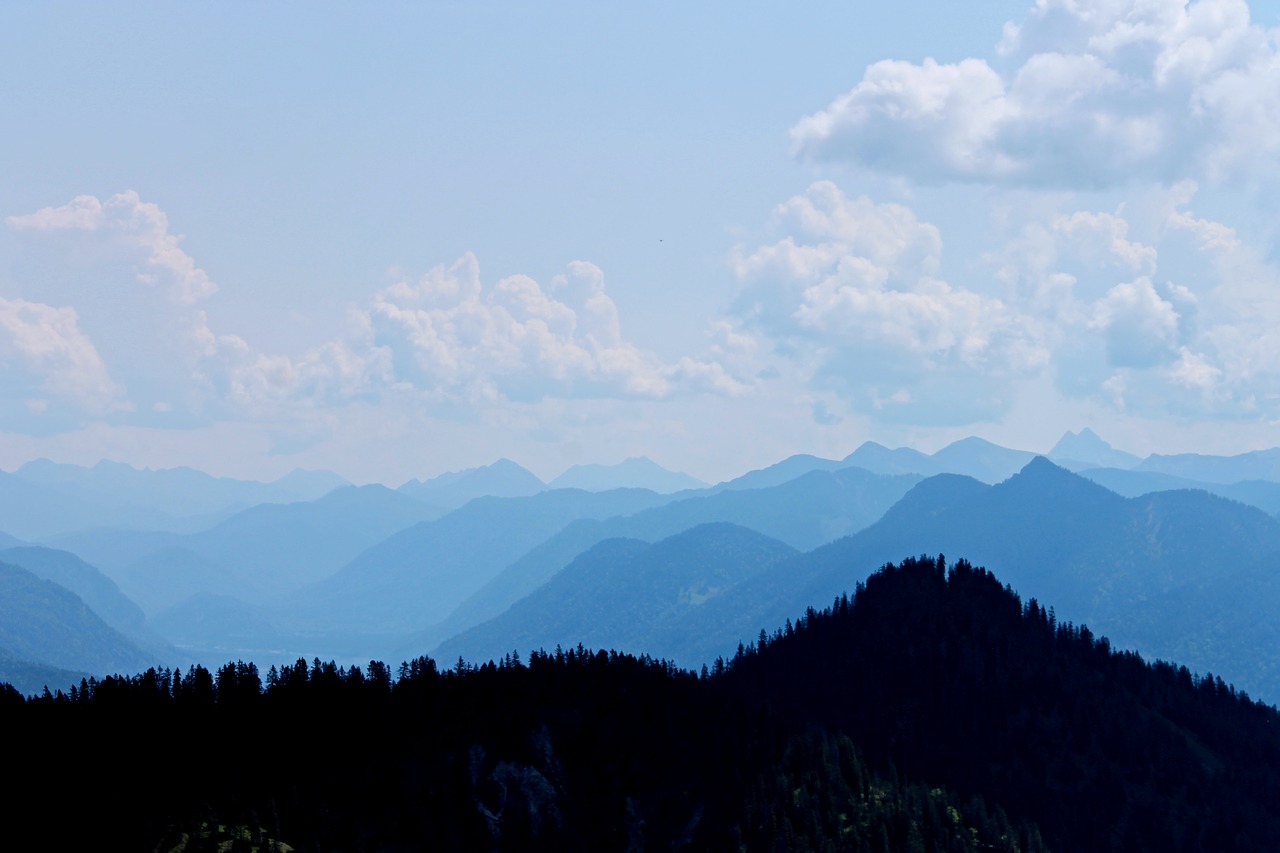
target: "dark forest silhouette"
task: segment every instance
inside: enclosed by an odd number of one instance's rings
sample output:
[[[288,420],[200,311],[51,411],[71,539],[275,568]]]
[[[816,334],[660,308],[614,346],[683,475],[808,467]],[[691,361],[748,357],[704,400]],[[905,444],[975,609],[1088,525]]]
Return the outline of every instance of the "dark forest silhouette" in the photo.
[[[442,668],[430,659],[347,668],[315,660],[261,672],[250,662],[86,680],[72,690],[28,699],[8,688],[0,700],[16,791],[3,798],[5,830],[14,842],[27,835],[50,847],[110,845],[119,849],[219,849],[386,850],[436,849],[551,850],[697,849],[906,851],[1269,850],[1280,835],[1280,714],[1212,678],[1114,650],[1084,627],[1060,623],[1036,601],[1023,602],[986,571],[938,557],[887,566],[822,612],[814,610],[698,674],[647,657],[575,648]]]

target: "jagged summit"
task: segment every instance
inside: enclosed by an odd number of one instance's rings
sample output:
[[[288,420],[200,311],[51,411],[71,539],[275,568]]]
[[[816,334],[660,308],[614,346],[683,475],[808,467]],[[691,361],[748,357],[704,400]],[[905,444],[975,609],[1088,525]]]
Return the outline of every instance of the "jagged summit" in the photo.
[[[1142,460],[1137,455],[1118,450],[1101,438],[1089,428],[1085,427],[1078,432],[1067,431],[1046,455],[1071,470],[1099,467],[1129,469],[1138,465]]]

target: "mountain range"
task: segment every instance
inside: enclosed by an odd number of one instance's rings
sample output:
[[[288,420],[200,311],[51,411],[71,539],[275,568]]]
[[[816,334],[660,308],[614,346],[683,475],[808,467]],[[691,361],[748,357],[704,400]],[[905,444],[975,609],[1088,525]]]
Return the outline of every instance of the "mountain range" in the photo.
[[[1280,601],[1269,567],[1280,548],[1275,531],[1280,492],[1266,450],[1234,457],[1136,457],[1116,450],[1088,429],[1064,435],[1046,459],[971,437],[929,454],[866,442],[842,460],[800,455],[709,488],[639,458],[613,466],[576,466],[548,484],[510,460],[392,489],[353,486],[326,472],[297,472],[271,484],[213,478],[190,470],[148,471],[107,463],[88,468],[38,461],[0,479],[0,528],[12,521],[20,535],[0,534],[0,558],[61,586],[148,658],[212,660],[224,655],[321,654],[355,660],[389,652],[407,659],[426,650],[484,658],[534,638],[576,643],[593,618],[559,576],[573,565],[580,581],[608,600],[621,580],[602,555],[628,567],[627,582],[652,576],[654,588],[631,591],[637,607],[615,644],[696,666],[725,655],[786,614],[825,604],[883,563],[918,553],[962,554],[995,568],[1023,594],[1054,602],[1063,618],[1095,624],[1121,646],[1222,674],[1259,696],[1280,695],[1269,609]],[[677,549],[682,535],[708,524],[740,527],[795,551],[771,560],[742,557],[744,574],[731,573],[651,624],[643,603],[671,596],[651,549]],[[648,478],[652,488],[594,489]],[[77,668],[54,654],[39,665]],[[227,500],[269,501],[238,509]],[[575,480],[586,489],[553,488]]]

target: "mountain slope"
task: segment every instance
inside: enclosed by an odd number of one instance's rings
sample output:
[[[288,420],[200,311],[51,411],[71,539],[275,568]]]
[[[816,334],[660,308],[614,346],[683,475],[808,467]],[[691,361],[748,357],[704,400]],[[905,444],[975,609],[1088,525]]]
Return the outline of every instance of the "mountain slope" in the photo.
[[[511,460],[500,459],[490,465],[443,474],[425,482],[412,480],[398,487],[400,491],[425,503],[447,509],[455,509],[478,497],[529,497],[545,490],[547,486],[534,474]]]
[[[76,595],[51,581],[41,579],[27,570],[0,561],[0,647],[20,659],[49,666],[101,675],[113,672],[135,672],[154,664],[154,659],[117,631],[109,626]]]
[[[796,552],[783,543],[736,525],[712,522],[651,544],[632,539],[607,539],[578,556],[548,582],[496,618],[444,643],[434,654],[445,661],[461,657],[475,661],[497,658],[514,649],[573,647],[581,643],[590,648],[616,648],[647,652],[650,634],[662,631],[674,620],[698,608],[724,591]]]
[[[442,622],[413,639],[415,649],[430,648],[451,636],[494,617],[550,579],[576,557],[603,540],[622,536],[652,543],[705,523],[726,522],[746,527],[798,549],[808,549],[864,528],[878,518],[918,481],[917,476],[880,476],[855,468],[846,468],[831,472],[814,470],[770,488],[734,489],[677,500],[624,517],[576,520],[514,561],[465,600]]]
[[[1087,468],[1076,473],[1126,497],[1135,497],[1158,491],[1169,491],[1183,489],[1197,489],[1256,507],[1271,515],[1280,514],[1280,483],[1262,480],[1250,480],[1226,484],[1199,481],[1152,471],[1139,471],[1110,468]]]
[[[186,548],[168,545],[112,573],[121,587],[150,617],[193,596],[203,594],[233,596],[249,601],[261,599],[262,593],[257,586],[239,577],[228,568]]]
[[[734,660],[729,676],[745,702],[763,696],[795,716],[845,732],[864,749],[871,766],[892,766],[906,778],[929,778],[962,794],[977,793],[1002,805],[1014,819],[1034,820],[1050,850],[1268,850],[1280,834],[1280,771],[1280,715],[1272,708],[1244,701],[1217,679],[1196,680],[1184,667],[1146,665],[1134,654],[1116,654],[1087,628],[1055,623],[1042,607],[1023,603],[991,575],[960,560],[949,572],[931,560],[910,560],[872,575],[850,600],[839,601],[833,611],[811,615],[790,632]]]
[[[69,552],[34,546],[0,549],[0,561],[19,566],[43,579],[52,581],[74,593],[111,627],[127,635],[138,635],[144,631],[145,617],[140,607],[122,592],[116,583],[95,568]]]
[[[54,691],[67,688],[90,676],[89,672],[74,671],[32,662],[21,658],[0,647],[0,683],[9,684],[20,693],[28,696],[41,694],[45,688]]]
[[[280,608],[301,624],[338,633],[403,634],[443,620],[454,608],[522,554],[576,519],[605,517],[633,512],[670,500],[647,490],[619,490],[594,494],[578,490],[557,490],[520,498],[482,497],[439,519],[415,525],[366,550],[332,576],[280,602]]]
[[[709,491],[716,492],[732,490],[763,489],[781,485],[813,471],[829,471],[849,466],[840,461],[818,457],[807,454],[796,454],[764,468],[751,471],[731,480],[713,486]]]
[[[1280,603],[1274,566],[1280,552],[1280,522],[1255,509],[1200,492],[1164,492],[1133,499],[1123,498],[1040,458],[1012,478],[993,487],[954,475],[926,479],[874,524],[858,534],[784,562],[726,593],[695,618],[709,620],[705,627],[692,621],[672,643],[657,650],[689,665],[717,657],[741,640],[750,640],[759,626],[779,623],[791,613],[831,601],[877,567],[912,553],[965,554],[998,572],[1021,594],[1053,602],[1062,618],[1089,623],[1121,646],[1183,662],[1197,670],[1218,672],[1255,694],[1280,698],[1280,647],[1272,614]],[[1233,589],[1255,589],[1252,599],[1232,603]]]
[[[976,437],[969,437],[952,443],[933,454],[930,458],[942,471],[969,476],[984,482],[995,483],[1007,479],[1015,474],[1035,457],[1034,453],[1006,448]]]
[[[193,534],[172,543],[195,552],[214,564],[225,566],[267,595],[282,594],[332,575],[366,549],[412,525],[439,517],[443,512],[409,496],[378,485],[340,487],[316,501],[262,505],[243,511],[203,533]]]
[[[1046,455],[1050,459],[1061,466],[1073,470],[1084,468],[1104,468],[1131,469],[1140,463],[1141,459],[1133,454],[1117,450],[1087,427],[1078,433],[1067,431]]]
[[[403,528],[440,515],[441,511],[408,496],[379,485],[340,487],[313,501],[286,503],[266,503],[242,510],[207,530],[191,534],[111,530],[95,531],[60,537],[54,541],[96,563],[123,585],[149,612],[168,607],[193,594],[236,595],[247,601],[262,601],[267,596],[281,594],[319,580],[337,571],[361,552]]]

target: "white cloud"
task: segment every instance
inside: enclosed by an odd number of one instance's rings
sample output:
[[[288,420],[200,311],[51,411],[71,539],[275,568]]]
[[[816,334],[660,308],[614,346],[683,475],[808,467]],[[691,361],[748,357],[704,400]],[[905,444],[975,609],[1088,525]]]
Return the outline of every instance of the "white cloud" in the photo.
[[[775,210],[773,229],[788,232],[774,242],[736,252],[732,263],[743,285],[734,308],[740,328],[765,336],[777,354],[808,365],[817,381],[842,388],[863,408],[928,405],[946,385],[1033,374],[1046,366],[1049,354],[1041,339],[1040,323],[997,298],[951,284],[932,274],[940,265],[942,240],[936,227],[918,220],[908,208],[895,204],[876,204],[866,197],[848,198],[833,184],[821,181]],[[934,394],[913,393],[909,386],[932,385]]]
[[[80,329],[76,312],[69,307],[58,308],[38,303],[0,298],[0,366],[7,371],[25,371],[39,381],[39,386],[45,393],[65,399],[86,412],[101,415],[119,396],[119,391],[93,344]],[[31,401],[28,406],[37,414],[47,410],[46,401]]]
[[[486,289],[481,281],[478,260],[469,253],[449,267],[437,266],[416,282],[401,281],[379,291],[367,313],[373,344],[389,352],[396,379],[431,392],[460,393],[467,397],[535,399],[548,395],[586,394],[658,398],[672,393],[677,370],[662,365],[655,357],[623,339],[614,302],[605,293],[603,272],[585,261],[572,263],[567,274],[555,278],[546,290],[528,276],[509,276]]]
[[[1040,186],[1099,187],[1146,179],[1169,181],[1191,177],[1224,180],[1275,173],[1280,146],[1280,42],[1274,32],[1252,23],[1243,0],[1131,0],[1039,0],[1020,25],[1007,24],[999,53],[1016,69],[1005,77],[984,59],[970,58],[957,63],[882,61],[869,66],[856,86],[821,111],[802,119],[791,132],[798,155],[820,161],[845,161],[924,181],[969,181]]]
[[[756,362],[786,362],[800,380],[838,393],[852,408],[883,422],[936,420],[945,409],[956,423],[998,417],[1012,402],[1018,385],[1048,374],[1071,400],[1088,399],[1135,416],[1235,419],[1280,415],[1280,298],[1280,273],[1225,224],[1196,216],[1189,206],[1196,186],[1183,184],[1110,212],[1074,208],[1071,195],[1047,204],[1043,193],[1032,194],[1007,221],[1019,224],[1002,250],[985,254],[961,282],[941,277],[942,234],[904,206],[845,197],[833,183],[821,182],[775,209],[772,238],[734,251],[730,261],[741,282],[731,332],[751,340]]]
[[[7,217],[6,224],[18,231],[64,232],[69,231],[98,232],[114,242],[138,253],[137,281],[160,289],[171,299],[189,305],[215,294],[217,287],[180,247],[182,237],[169,233],[168,217],[156,204],[143,202],[134,190],[113,195],[104,203],[92,196],[79,196],[64,206],[44,208],[32,214]]]
[[[1106,342],[1110,364],[1119,367],[1150,367],[1165,363],[1173,357],[1178,340],[1179,317],[1173,305],[1159,296],[1149,278],[1141,277],[1133,281],[1116,284],[1102,299],[1095,303],[1090,328],[1101,332]]]
[[[1078,211],[1068,216],[1060,216],[1053,222],[1053,228],[1072,240],[1071,249],[1080,257],[1099,264],[1114,263],[1127,267],[1132,272],[1149,276],[1155,272],[1157,256],[1155,247],[1129,241],[1129,224],[1119,213],[1113,214]]]
[[[322,409],[360,401],[400,405],[409,400],[461,413],[468,407],[559,397],[663,399],[682,394],[742,394],[750,385],[719,360],[714,346],[706,359],[686,355],[669,364],[627,340],[599,267],[577,260],[545,287],[526,275],[513,275],[486,286],[476,258],[468,253],[451,266],[438,266],[417,280],[404,279],[379,290],[367,305],[350,307],[346,332],[301,353],[265,352],[231,330],[213,327],[209,305],[218,289],[170,231],[166,214],[129,191],[102,202],[90,195],[5,221],[25,241],[50,247],[40,273],[60,264],[62,271],[23,284],[47,300],[65,301],[77,307],[61,309],[27,299],[0,302],[0,331],[9,349],[0,353],[41,377],[43,393],[80,399],[84,411],[131,410],[138,421],[313,418]],[[31,396],[25,386],[10,391]]]

